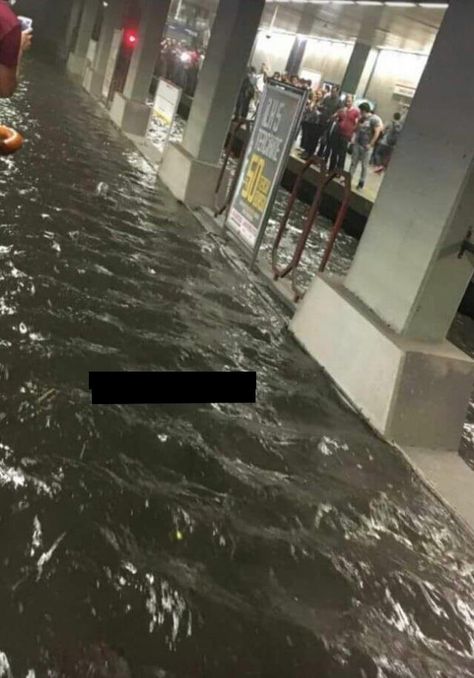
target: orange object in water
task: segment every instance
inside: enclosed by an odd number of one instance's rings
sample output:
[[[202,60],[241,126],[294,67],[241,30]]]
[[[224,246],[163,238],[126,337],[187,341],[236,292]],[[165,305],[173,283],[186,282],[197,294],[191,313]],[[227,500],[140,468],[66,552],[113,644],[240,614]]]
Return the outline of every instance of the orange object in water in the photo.
[[[9,155],[21,149],[23,145],[23,137],[19,133],[12,129],[4,126],[0,126],[0,155]]]

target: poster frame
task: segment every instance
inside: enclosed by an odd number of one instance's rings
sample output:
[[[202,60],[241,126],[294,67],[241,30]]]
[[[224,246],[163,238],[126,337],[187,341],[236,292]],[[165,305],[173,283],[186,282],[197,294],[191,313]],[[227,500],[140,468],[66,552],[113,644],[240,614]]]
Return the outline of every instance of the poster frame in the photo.
[[[262,95],[259,107],[249,142],[245,151],[245,155],[240,175],[236,183],[234,192],[231,198],[224,223],[224,233],[232,235],[247,253],[250,257],[250,270],[254,269],[263,241],[268,225],[269,220],[294,142],[301,123],[309,93],[308,91],[277,81],[269,80]],[[232,228],[230,215],[238,190],[243,188],[242,176],[248,168],[250,156],[254,151],[254,145],[265,109],[265,102],[274,90],[283,90],[299,98],[297,109],[285,138],[284,149],[280,156],[269,193],[266,206],[261,218],[254,246],[249,245],[236,230]]]

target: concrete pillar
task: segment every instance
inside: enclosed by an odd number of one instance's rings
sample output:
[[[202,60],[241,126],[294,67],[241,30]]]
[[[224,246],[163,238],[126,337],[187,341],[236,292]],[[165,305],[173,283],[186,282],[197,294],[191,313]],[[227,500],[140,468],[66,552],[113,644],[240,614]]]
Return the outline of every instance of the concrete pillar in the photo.
[[[67,14],[66,20],[63,24],[63,32],[58,41],[58,45],[57,52],[60,59],[67,61],[69,54],[74,48],[74,39],[81,15],[83,0],[70,0],[68,4],[65,4],[65,10]]]
[[[121,28],[125,9],[126,0],[109,0],[108,5],[105,10],[102,27],[99,39],[97,51],[93,64],[86,68],[83,84],[86,90],[94,97],[101,98],[103,90],[105,77],[115,31]]]
[[[73,42],[74,42],[75,35],[80,19],[84,0],[73,0],[71,7],[70,14],[65,36],[60,47],[59,56],[66,61],[74,46]]]
[[[291,75],[298,75],[300,71],[307,45],[307,38],[298,34],[295,38],[287,63],[286,68],[286,72]]]
[[[94,28],[96,22],[99,4],[99,0],[85,0],[75,47],[68,60],[67,67],[69,72],[82,78],[86,68],[88,51]]]
[[[372,49],[371,45],[360,42],[356,42],[347,67],[341,86],[341,90],[348,93],[355,94],[359,91],[359,86],[366,67],[367,62],[371,53]]]
[[[240,89],[242,84],[265,4],[265,0],[220,0],[205,60],[202,69],[182,144],[170,144],[164,158],[160,174],[163,181],[177,198],[191,206],[212,205],[214,190],[219,170],[219,162]]]
[[[292,49],[289,56],[286,67],[286,72],[290,75],[297,75],[301,68],[307,45],[308,37],[310,34],[313,26],[314,20],[313,12],[314,10],[312,6],[302,5],[300,9],[301,13],[298,24],[297,31]]]
[[[147,101],[152,80],[160,55],[162,38],[168,15],[171,0],[142,0],[142,14],[137,43],[132,57],[126,82],[123,93],[117,93],[114,98],[110,113],[113,120],[118,125],[127,133],[139,136],[145,136],[151,115],[151,110]]]
[[[388,437],[408,445],[457,449],[474,376],[473,362],[446,341],[446,336],[473,273],[472,258],[457,258],[461,244],[472,222],[474,207],[474,129],[471,123],[471,112],[474,107],[474,89],[464,85],[470,75],[474,3],[463,0],[451,0],[396,150],[349,274],[344,283],[336,283],[320,276],[314,283],[292,323],[294,333],[351,397],[376,427]],[[440,99],[439,92],[449,90],[450,97]],[[457,120],[453,125],[453,109]]]

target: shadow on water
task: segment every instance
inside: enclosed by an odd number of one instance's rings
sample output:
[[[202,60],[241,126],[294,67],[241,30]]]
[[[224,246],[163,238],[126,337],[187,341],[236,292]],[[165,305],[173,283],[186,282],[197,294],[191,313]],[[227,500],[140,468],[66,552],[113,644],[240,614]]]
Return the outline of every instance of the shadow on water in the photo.
[[[31,61],[19,96],[0,108],[2,121],[23,131],[28,141],[22,153],[0,163],[0,675],[27,676],[200,676],[457,677],[474,675],[473,547],[470,541],[389,446],[383,443],[343,404],[328,379],[288,336],[284,311],[265,293],[257,290],[226,254],[161,187],[152,171],[113,129],[85,95],[49,65]],[[87,372],[98,369],[258,369],[258,406],[91,408]]]

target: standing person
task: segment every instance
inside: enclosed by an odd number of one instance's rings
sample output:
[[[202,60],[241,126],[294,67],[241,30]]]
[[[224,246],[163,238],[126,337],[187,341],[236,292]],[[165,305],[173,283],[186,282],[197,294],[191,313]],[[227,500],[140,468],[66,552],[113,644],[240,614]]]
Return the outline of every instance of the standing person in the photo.
[[[26,31],[22,32],[20,22],[5,0],[0,0],[0,98],[7,98],[13,95],[18,85],[19,77],[19,70],[23,54],[31,45],[32,36],[30,31]]]
[[[301,127],[301,138],[300,151],[304,152],[307,147],[308,147],[310,130],[311,128],[311,120],[314,103],[313,98],[309,97],[308,98],[303,115]]]
[[[359,109],[353,103],[353,96],[349,94],[346,98],[344,105],[336,114],[336,127],[330,139],[328,146],[326,157],[326,161],[329,161],[329,167],[330,171],[336,170],[340,171],[344,170],[348,146],[353,136],[358,124],[361,114]]]
[[[247,119],[248,117],[251,102],[255,95],[255,89],[254,85],[256,72],[254,67],[251,67],[243,83],[239,95],[235,115],[236,119],[244,118]]]
[[[403,125],[401,121],[401,114],[397,111],[393,116],[392,120],[386,127],[382,138],[376,150],[376,155],[375,159],[377,167],[375,170],[376,173],[383,173],[387,168],[392,156],[394,149],[398,142],[399,136],[402,130]]]
[[[333,85],[329,94],[325,96],[320,106],[321,117],[320,122],[323,128],[322,139],[318,155],[321,157],[325,157],[333,129],[334,116],[341,107],[340,94],[340,89],[338,85]]]
[[[269,68],[266,63],[262,63],[260,73],[261,77],[262,75],[265,83],[270,76],[270,72]]]
[[[364,188],[370,157],[372,151],[380,135],[383,131],[383,124],[381,118],[373,113],[370,104],[364,102],[359,105],[360,113],[360,118],[357,129],[355,133],[355,140],[352,151],[352,161],[350,169],[351,174],[353,177],[360,162],[362,167],[359,182],[357,188],[360,190]]]
[[[296,75],[292,75],[290,79],[290,84],[294,87],[300,87],[300,80],[298,76]]]
[[[260,72],[258,75],[256,72],[251,74],[251,80],[252,84],[254,87],[254,93],[255,91],[254,97],[256,106],[258,107],[260,100],[265,88],[266,78],[263,72]],[[264,64],[261,68],[263,69]]]
[[[316,149],[322,134],[324,130],[324,126],[321,122],[321,114],[319,107],[323,98],[322,91],[318,90],[315,94],[313,100],[305,118],[306,126],[304,143],[302,145],[304,149],[303,159],[306,160],[315,155]]]

